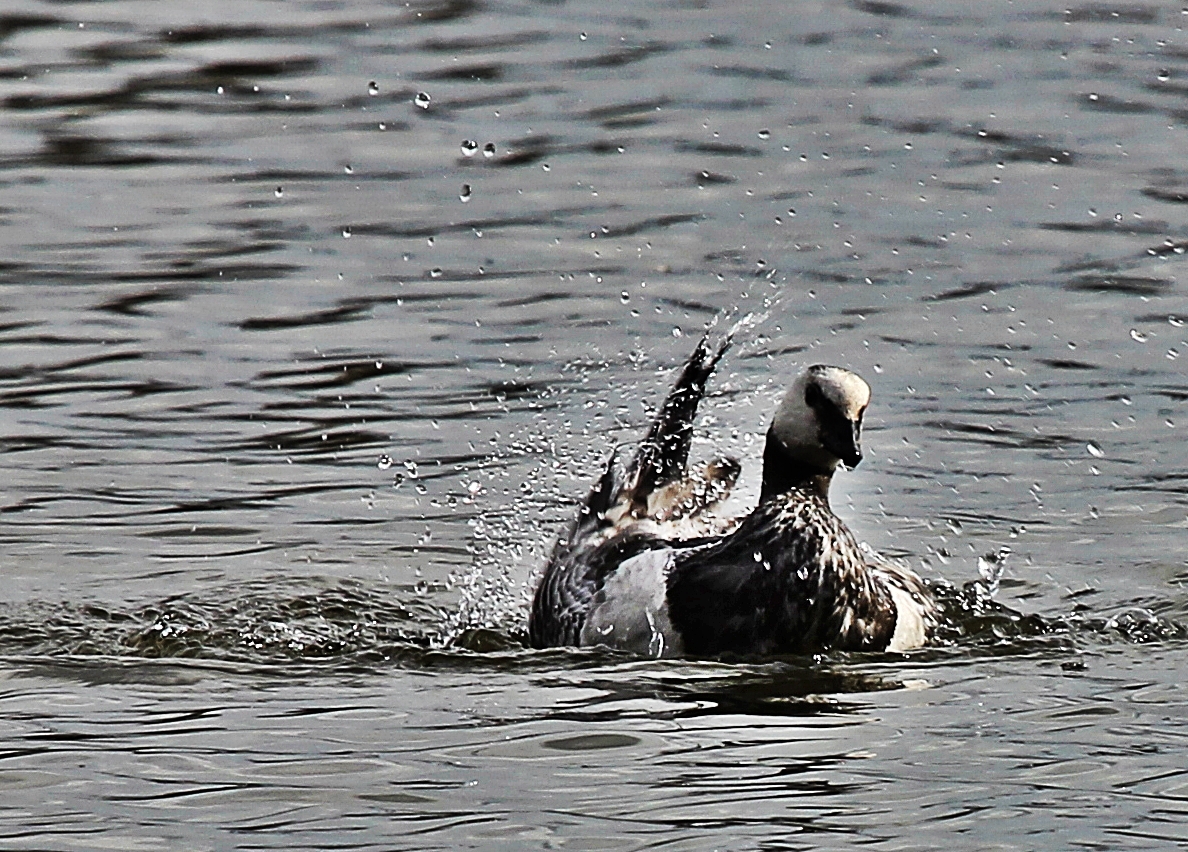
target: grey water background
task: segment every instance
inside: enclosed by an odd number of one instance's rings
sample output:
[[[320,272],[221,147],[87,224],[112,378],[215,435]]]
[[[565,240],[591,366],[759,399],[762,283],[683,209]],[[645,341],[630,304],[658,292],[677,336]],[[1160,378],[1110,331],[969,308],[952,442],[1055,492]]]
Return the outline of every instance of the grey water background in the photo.
[[[0,11],[0,841],[3,849],[1179,849],[1188,837],[1186,529],[1188,525],[1188,287],[1188,12],[1162,3],[730,2],[9,2]],[[730,451],[746,462],[738,505],[754,498],[762,432],[783,384],[806,361],[846,364],[874,385],[863,466],[836,482],[834,504],[864,540],[958,586],[979,578],[979,556],[1011,548],[996,600],[1025,616],[975,611],[953,645],[905,656],[838,656],[745,663],[663,662],[522,647],[528,595],[549,543],[614,443],[632,440],[706,323],[724,308],[758,317],[715,379],[695,451]]]

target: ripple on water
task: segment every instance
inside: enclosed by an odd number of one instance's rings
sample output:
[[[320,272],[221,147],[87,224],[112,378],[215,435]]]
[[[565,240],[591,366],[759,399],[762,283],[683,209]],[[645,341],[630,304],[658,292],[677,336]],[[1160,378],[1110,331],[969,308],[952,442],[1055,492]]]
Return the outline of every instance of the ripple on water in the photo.
[[[1176,4],[1037,4],[1006,15],[949,2],[749,3],[298,3],[238,2],[225,21],[201,3],[35,4],[0,16],[4,158],[0,215],[0,545],[5,579],[0,628],[5,744],[0,843],[25,847],[545,848],[1181,848],[1183,804],[1184,535],[1188,488],[1177,448],[1184,417],[1184,203],[1182,11]],[[722,376],[697,441],[757,463],[772,399],[801,362],[842,362],[873,380],[868,463],[839,483],[836,501],[862,537],[905,558],[934,559],[958,586],[937,588],[953,619],[942,645],[909,655],[656,663],[593,650],[527,651],[522,634],[533,569],[614,442],[634,439],[694,334],[720,307],[775,301],[771,319]],[[959,584],[1006,541],[1014,551],[998,595]]]

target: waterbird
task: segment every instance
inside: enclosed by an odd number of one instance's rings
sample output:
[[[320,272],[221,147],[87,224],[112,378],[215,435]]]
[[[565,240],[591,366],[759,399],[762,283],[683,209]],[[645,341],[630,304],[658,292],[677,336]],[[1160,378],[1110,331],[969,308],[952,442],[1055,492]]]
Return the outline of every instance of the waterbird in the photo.
[[[723,456],[690,468],[688,460],[696,412],[711,373],[732,343],[733,329],[711,346],[712,324],[688,359],[630,462],[621,467],[613,450],[604,471],[557,542],[536,588],[529,621],[529,638],[534,648],[599,645],[654,657],[764,656],[844,651],[907,651],[928,644],[938,624],[939,608],[927,584],[906,566],[884,557],[858,540],[829,505],[829,489],[838,466],[852,469],[862,460],[861,428],[872,390],[857,374],[837,366],[811,365],[799,372],[780,401],[767,432],[759,503],[743,517],[721,519],[714,511],[731,490],[741,470],[738,461]]]

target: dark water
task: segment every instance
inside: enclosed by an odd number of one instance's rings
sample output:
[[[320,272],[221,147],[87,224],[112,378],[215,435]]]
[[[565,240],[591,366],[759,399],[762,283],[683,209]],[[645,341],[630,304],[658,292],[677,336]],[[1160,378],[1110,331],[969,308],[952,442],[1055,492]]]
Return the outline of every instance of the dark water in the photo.
[[[1187,379],[1188,17],[1175,3],[461,3],[8,3],[0,13],[0,847],[8,849],[1127,849],[1179,848],[1188,837]],[[746,664],[641,661],[591,652],[527,652],[521,644],[533,571],[611,443],[634,436],[704,324],[722,308],[763,315],[718,376],[698,447],[737,453],[753,498],[759,442],[775,396],[803,361],[844,363],[875,386],[864,466],[836,484],[836,506],[866,541],[958,586],[977,579],[979,556],[1010,547],[997,600],[1021,620],[968,593],[950,593],[973,608],[953,645],[903,657],[839,657]]]

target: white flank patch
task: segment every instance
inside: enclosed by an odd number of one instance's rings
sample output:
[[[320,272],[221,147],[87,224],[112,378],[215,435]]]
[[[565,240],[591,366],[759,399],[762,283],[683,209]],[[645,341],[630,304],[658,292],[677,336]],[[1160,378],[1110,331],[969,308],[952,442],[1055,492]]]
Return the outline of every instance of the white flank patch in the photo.
[[[606,580],[601,590],[597,593],[582,629],[581,646],[601,645],[657,658],[679,656],[682,652],[681,643],[671,624],[666,600],[667,576],[673,560],[671,550],[661,549],[648,551],[624,561]]]
[[[927,632],[921,606],[909,593],[888,582],[887,586],[896,607],[896,623],[892,638],[886,651],[899,652],[920,648],[925,644]]]

